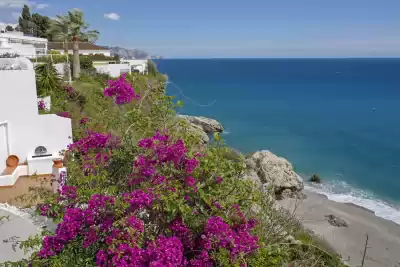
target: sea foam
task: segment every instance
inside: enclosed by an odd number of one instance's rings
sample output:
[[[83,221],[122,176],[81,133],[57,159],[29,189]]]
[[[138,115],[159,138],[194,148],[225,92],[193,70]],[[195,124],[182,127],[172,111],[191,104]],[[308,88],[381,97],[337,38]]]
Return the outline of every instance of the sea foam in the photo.
[[[400,208],[394,206],[382,200],[377,197],[372,193],[367,191],[355,188],[343,181],[333,180],[335,181],[327,181],[321,184],[306,184],[305,189],[310,191],[324,195],[330,200],[341,203],[350,203],[367,209],[375,213],[376,216],[392,221],[400,225]]]

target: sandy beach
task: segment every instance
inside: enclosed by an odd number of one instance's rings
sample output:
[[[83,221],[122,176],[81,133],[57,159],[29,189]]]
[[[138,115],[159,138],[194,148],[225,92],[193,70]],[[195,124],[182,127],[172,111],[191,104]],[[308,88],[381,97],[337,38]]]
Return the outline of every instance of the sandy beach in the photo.
[[[278,202],[285,208],[294,211],[296,216],[305,226],[324,239],[340,254],[345,262],[351,266],[361,266],[361,262],[363,255],[367,233],[369,237],[368,246],[364,266],[367,267],[400,267],[400,226],[392,222],[376,216],[369,210],[350,204],[338,203],[330,200],[325,196],[313,192],[305,191],[307,198],[303,200],[287,199]],[[332,214],[346,221],[349,227],[336,227],[331,225],[325,217],[325,216]]]

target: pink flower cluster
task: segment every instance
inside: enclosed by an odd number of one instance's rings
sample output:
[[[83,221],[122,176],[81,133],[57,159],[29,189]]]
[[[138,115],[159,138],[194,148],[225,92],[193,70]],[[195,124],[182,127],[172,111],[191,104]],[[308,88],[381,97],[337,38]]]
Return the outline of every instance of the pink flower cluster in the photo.
[[[45,110],[46,106],[45,102],[43,101],[45,100],[41,100],[39,101],[38,102],[38,109],[41,110]]]
[[[153,185],[168,184],[169,180],[157,173],[156,169],[159,167],[172,165],[175,169],[183,171],[186,175],[181,180],[182,184],[189,188],[193,189],[195,191],[197,190],[196,185],[197,181],[192,175],[194,171],[200,163],[196,157],[190,158],[186,155],[187,151],[184,142],[180,139],[175,142],[166,134],[162,134],[158,131],[153,137],[143,139],[137,144],[147,152],[143,155],[139,156],[134,162],[135,171],[133,174],[132,184],[137,184],[147,180],[151,181]],[[174,192],[176,188],[169,188],[169,190]],[[176,177],[175,179],[180,179]]]
[[[137,99],[141,97],[137,93],[136,95],[132,86],[126,79],[126,74],[122,74],[118,79],[114,80],[109,80],[108,83],[108,87],[105,88],[104,93],[105,96],[112,97],[115,99],[116,104],[120,105],[130,103],[133,99]]]
[[[150,207],[152,203],[154,196],[150,193],[145,193],[144,191],[140,190],[136,190],[128,194],[124,194],[124,200],[132,206],[130,207],[134,210],[141,209],[145,207]]]
[[[220,248],[225,248],[229,250],[233,259],[240,254],[246,254],[256,250],[258,247],[258,237],[251,235],[249,232],[255,225],[253,220],[249,223],[240,224],[233,227],[224,222],[224,220],[220,217],[210,217],[205,226],[204,233],[202,236],[202,241],[201,243],[204,250],[210,250]]]
[[[69,96],[73,96],[75,92],[73,88],[74,87],[69,86],[71,85],[66,85],[64,88],[64,89],[67,93]]]
[[[70,242],[75,239],[80,235],[84,235],[84,246],[88,247],[90,245],[98,241],[96,229],[97,228],[103,231],[108,231],[112,224],[112,218],[110,221],[110,216],[107,212],[113,210],[114,198],[106,196],[95,195],[89,200],[87,209],[77,208],[68,208],[64,215],[63,221],[57,225],[55,236],[46,236],[43,241],[42,248],[37,255],[42,258],[47,258],[55,255],[59,252]],[[66,191],[70,192],[70,188]]]
[[[92,173],[96,166],[103,166],[108,163],[113,149],[119,146],[120,140],[116,137],[110,134],[105,134],[89,131],[87,134],[87,136],[73,143],[68,146],[68,151],[76,153],[82,155],[84,163],[83,167],[86,173],[87,174]]]
[[[53,218],[57,215],[52,209],[52,205],[48,204],[38,204],[38,208],[39,212],[40,215],[48,217]]]
[[[71,241],[75,239],[81,231],[84,220],[84,214],[81,208],[71,208],[66,210],[63,221],[57,225],[56,234],[55,236],[46,236],[43,241],[42,248],[37,255],[40,257],[45,258],[56,255],[59,252]]]
[[[60,186],[58,190],[59,196],[57,199],[58,202],[65,201],[69,202],[73,202],[77,197],[77,193],[76,192],[77,188],[73,186],[63,185],[61,186]]]
[[[185,146],[182,140],[172,141],[167,134],[156,133],[153,137],[144,139],[139,142],[139,147],[143,149],[143,153],[134,160],[133,182],[132,186],[135,190],[115,197],[97,194],[93,195],[85,206],[67,206],[62,222],[58,224],[55,235],[44,237],[42,249],[37,255],[42,258],[47,258],[60,253],[72,240],[82,242],[82,248],[98,248],[96,255],[96,266],[106,267],[110,266],[123,267],[129,266],[170,267],[214,267],[214,261],[211,256],[218,250],[222,248],[227,250],[233,260],[255,251],[258,247],[258,238],[249,232],[256,226],[256,220],[247,220],[241,211],[239,205],[234,205],[230,210],[236,219],[235,224],[231,225],[218,216],[208,217],[197,216],[203,226],[192,230],[180,216],[175,215],[173,221],[164,221],[168,214],[162,210],[164,200],[160,195],[175,192],[183,197],[195,212],[197,208],[194,204],[198,197],[195,190],[197,182],[195,178],[199,162],[196,157],[189,157]],[[89,132],[87,137],[70,145],[70,150],[80,153],[83,158],[89,155],[94,150],[96,154],[105,149],[115,147],[112,136],[97,133]],[[59,189],[59,200],[73,202],[78,198],[75,187],[64,185]],[[173,175],[167,177],[160,174],[160,168],[170,167],[174,168]],[[49,213],[51,206],[43,206],[39,209],[45,214]],[[214,205],[222,209],[218,201],[213,201]],[[179,184],[179,191],[170,184]],[[215,182],[222,183],[222,178],[218,177]],[[148,189],[149,184],[154,186]]]

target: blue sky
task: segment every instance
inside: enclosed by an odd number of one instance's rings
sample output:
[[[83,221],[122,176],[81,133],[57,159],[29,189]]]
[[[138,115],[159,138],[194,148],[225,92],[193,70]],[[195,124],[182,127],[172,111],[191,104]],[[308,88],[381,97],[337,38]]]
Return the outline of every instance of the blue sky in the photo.
[[[204,0],[200,1],[188,0],[154,0],[150,1],[122,0],[107,1],[103,0],[36,0],[30,3],[32,11],[51,16],[61,13],[73,8],[84,10],[87,21],[102,34],[97,43],[107,45],[117,45],[128,48],[138,48],[153,54],[168,57],[343,57],[400,57],[400,0],[249,0],[245,1],[229,0]],[[0,0],[0,21],[9,22],[16,21],[15,17],[20,10],[19,6],[28,0]]]

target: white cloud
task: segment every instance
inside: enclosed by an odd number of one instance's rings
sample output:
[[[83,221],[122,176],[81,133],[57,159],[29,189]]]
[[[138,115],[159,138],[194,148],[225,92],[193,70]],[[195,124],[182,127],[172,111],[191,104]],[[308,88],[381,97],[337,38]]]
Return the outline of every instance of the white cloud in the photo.
[[[111,20],[119,20],[120,18],[120,16],[118,14],[114,13],[107,13],[103,15],[105,16],[104,17]]]
[[[25,0],[0,0],[0,9],[3,8],[10,8],[17,9],[22,8],[25,4],[29,6],[33,6],[37,3],[36,2]]]
[[[36,9],[43,9],[49,7],[49,5],[47,4],[37,4],[36,7]]]

